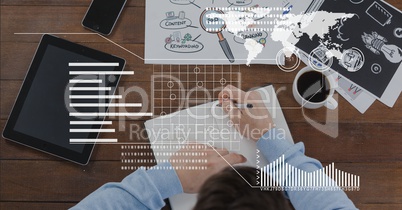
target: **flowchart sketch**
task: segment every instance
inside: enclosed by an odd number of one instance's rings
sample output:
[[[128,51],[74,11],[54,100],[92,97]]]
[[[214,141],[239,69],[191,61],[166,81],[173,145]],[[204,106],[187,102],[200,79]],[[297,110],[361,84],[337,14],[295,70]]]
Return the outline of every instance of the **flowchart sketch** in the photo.
[[[282,43],[271,37],[272,32],[276,30],[275,25],[281,22],[282,16],[292,13],[301,13],[307,8],[309,4],[289,0],[281,1],[245,0],[241,1],[233,0],[212,1],[190,0],[146,0],[146,7],[145,64],[188,64],[192,65],[199,64],[215,65],[242,64],[284,64],[284,56],[281,60],[276,59],[277,54],[283,47]]]

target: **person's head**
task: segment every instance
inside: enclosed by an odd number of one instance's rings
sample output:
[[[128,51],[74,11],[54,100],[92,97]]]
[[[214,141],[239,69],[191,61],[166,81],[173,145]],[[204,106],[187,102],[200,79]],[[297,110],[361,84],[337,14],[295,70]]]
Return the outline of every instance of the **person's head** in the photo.
[[[284,197],[283,192],[277,191],[263,191],[259,188],[252,188],[248,183],[255,186],[257,181],[255,168],[247,167],[237,167],[236,169],[242,176],[242,177],[231,168],[227,168],[211,177],[204,183],[199,192],[196,205],[193,210],[205,210],[218,209],[223,210],[227,209],[234,210],[249,210],[286,209],[292,209],[288,200]],[[246,182],[243,178],[247,180]]]

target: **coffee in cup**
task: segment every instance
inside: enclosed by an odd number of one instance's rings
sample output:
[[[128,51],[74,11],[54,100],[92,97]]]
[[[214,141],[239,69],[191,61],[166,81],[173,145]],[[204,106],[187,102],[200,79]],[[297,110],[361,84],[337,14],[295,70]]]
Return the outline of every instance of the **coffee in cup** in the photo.
[[[330,109],[336,109],[338,104],[333,97],[334,92],[336,83],[328,71],[317,71],[309,67],[306,67],[299,71],[294,81],[293,88],[293,94],[297,102],[301,105],[306,108],[315,109],[320,107],[325,106]]]

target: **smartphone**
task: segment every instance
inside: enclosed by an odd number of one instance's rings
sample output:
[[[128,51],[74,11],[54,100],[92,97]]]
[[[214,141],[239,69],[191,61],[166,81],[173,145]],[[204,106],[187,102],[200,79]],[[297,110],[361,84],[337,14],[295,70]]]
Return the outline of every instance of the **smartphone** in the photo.
[[[82,24],[84,27],[104,35],[110,35],[126,3],[126,0],[92,0],[91,5],[90,5],[86,14],[82,22]]]

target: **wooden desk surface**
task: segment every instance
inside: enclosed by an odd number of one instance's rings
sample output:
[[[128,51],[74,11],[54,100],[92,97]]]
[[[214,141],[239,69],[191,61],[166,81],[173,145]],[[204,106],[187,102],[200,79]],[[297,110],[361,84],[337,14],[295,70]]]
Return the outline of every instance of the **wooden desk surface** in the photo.
[[[284,108],[284,113],[295,141],[304,141],[306,148],[306,154],[322,161],[324,165],[335,162],[336,168],[360,176],[361,188],[360,192],[346,192],[352,200],[360,209],[402,209],[402,100],[398,100],[395,107],[391,109],[377,101],[363,116],[343,98],[339,96],[339,136],[334,139],[313,128],[305,119],[291,93],[291,85],[296,73],[284,73],[274,66],[254,65],[250,67],[240,66],[242,77],[242,88],[246,89],[271,82],[278,88],[287,89],[278,93],[279,101]],[[73,205],[106,182],[119,181],[132,171],[121,170],[121,147],[117,145],[100,145],[96,146],[90,162],[87,166],[79,166],[22,146],[0,139],[0,209],[65,209]],[[69,33],[73,32],[82,33],[87,32],[80,23],[91,0],[1,0],[1,114],[0,129],[3,129],[13,104],[40,39],[40,35],[16,35],[13,33]],[[120,87],[129,87],[134,84],[151,93],[151,77],[153,73],[153,65],[144,65],[142,61],[96,35],[58,35],[61,37],[103,51],[115,54],[127,59],[127,70],[135,70],[136,75],[123,77]],[[145,0],[129,0],[127,5],[110,39],[143,57],[144,51],[144,32]],[[316,110],[307,110],[306,115],[322,121],[325,117],[326,108]],[[133,121],[126,121],[122,126],[138,125],[142,127],[146,118]],[[130,132],[117,132],[118,139],[130,139]],[[402,10],[402,1],[388,0],[387,1]],[[137,96],[131,96],[128,101],[137,102],[141,99]],[[133,139],[142,142],[148,142],[144,139]],[[109,134],[102,137],[113,137]],[[118,128],[117,122],[114,127]]]

